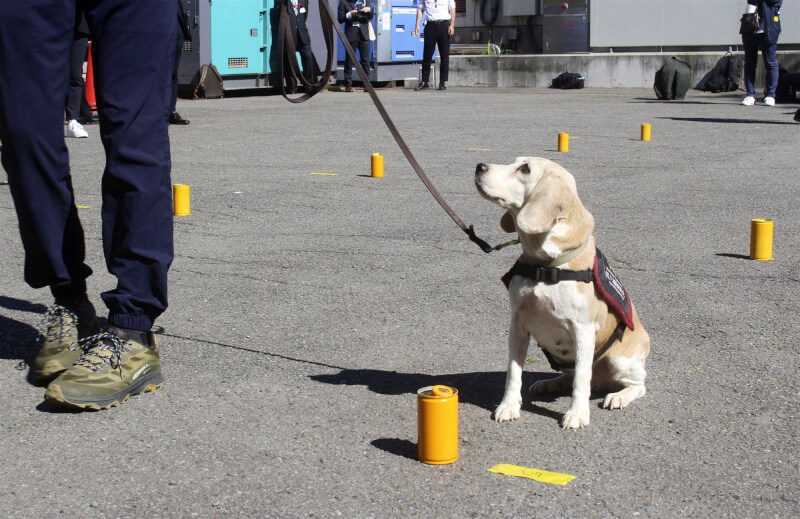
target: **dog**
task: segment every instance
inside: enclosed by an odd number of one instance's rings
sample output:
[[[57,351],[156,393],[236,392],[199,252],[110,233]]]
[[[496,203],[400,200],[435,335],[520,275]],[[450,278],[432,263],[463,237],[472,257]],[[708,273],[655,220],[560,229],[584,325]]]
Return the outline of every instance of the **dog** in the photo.
[[[650,340],[627,293],[596,247],[594,235],[594,218],[579,199],[574,178],[565,168],[548,159],[536,157],[519,157],[510,165],[477,164],[474,182],[481,196],[506,210],[501,219],[501,227],[507,232],[517,231],[522,248],[522,254],[514,268],[504,277],[509,293],[512,316],[509,335],[509,358],[504,396],[493,415],[496,422],[508,422],[520,419],[522,370],[532,335],[554,368],[562,372],[558,377],[534,383],[529,389],[530,396],[572,391],[571,405],[560,422],[563,429],[584,429],[590,422],[590,390],[611,391],[604,397],[603,408],[623,409],[634,400],[645,395],[646,360],[650,349]]]

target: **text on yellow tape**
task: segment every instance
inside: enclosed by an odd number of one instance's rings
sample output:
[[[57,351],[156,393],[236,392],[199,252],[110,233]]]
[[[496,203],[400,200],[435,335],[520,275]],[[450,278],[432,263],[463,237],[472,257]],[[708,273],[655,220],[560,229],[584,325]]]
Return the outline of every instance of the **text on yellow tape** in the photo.
[[[577,477],[572,475],[552,472],[531,468],[522,467],[508,464],[499,464],[487,470],[490,472],[513,476],[526,478],[546,483],[561,485],[565,485]]]

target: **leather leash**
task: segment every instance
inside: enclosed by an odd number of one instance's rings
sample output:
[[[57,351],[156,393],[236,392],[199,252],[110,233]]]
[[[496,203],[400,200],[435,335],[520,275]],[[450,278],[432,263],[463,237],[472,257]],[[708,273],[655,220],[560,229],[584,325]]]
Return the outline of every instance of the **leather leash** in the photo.
[[[326,0],[318,0],[323,34],[327,49],[327,58],[326,67],[320,82],[311,85],[303,76],[298,65],[293,38],[285,36],[289,25],[288,8],[288,0],[281,0],[281,6],[278,36],[278,45],[280,50],[279,71],[282,96],[292,103],[302,103],[317,94],[327,83],[331,74],[333,58],[333,48],[334,42],[332,28],[336,31],[344,45],[345,50],[388,129],[417,175],[435,199],[451,218],[468,236],[470,240],[475,243],[486,253],[519,243],[519,239],[493,246],[477,236],[472,225],[467,226],[442,197],[425,173],[406,144],[384,107],[356,56],[330,6]],[[293,87],[298,81],[306,87],[306,93],[296,98],[288,98],[284,83],[284,57],[287,53],[284,48],[288,49],[288,55],[291,72],[290,83]]]

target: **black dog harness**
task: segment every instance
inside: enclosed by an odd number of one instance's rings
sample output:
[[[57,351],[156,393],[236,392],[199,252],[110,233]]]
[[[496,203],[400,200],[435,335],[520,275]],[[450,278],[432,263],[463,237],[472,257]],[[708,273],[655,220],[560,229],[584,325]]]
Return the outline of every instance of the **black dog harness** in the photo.
[[[593,362],[597,361],[617,340],[621,340],[626,328],[634,329],[632,314],[632,307],[629,296],[600,250],[596,249],[594,268],[581,271],[573,271],[549,267],[539,267],[517,261],[511,269],[501,278],[507,290],[514,276],[522,276],[537,282],[553,284],[563,281],[578,281],[588,283],[594,282],[596,291],[618,317],[620,322],[605,343],[594,355]],[[574,369],[574,362],[563,363],[557,360],[550,352],[543,348],[543,352],[553,370]]]

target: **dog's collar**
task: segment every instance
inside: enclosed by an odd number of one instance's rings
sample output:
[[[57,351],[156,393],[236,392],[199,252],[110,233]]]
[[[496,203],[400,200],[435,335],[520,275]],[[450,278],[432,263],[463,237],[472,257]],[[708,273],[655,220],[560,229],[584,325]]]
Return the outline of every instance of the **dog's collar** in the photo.
[[[589,269],[580,271],[574,271],[551,267],[543,267],[531,265],[518,260],[514,265],[501,279],[508,290],[512,278],[517,275],[523,276],[536,282],[553,283],[557,283],[563,281],[579,281],[589,283],[593,282],[593,270]]]
[[[589,269],[580,271],[575,271],[557,268],[557,266],[562,265],[573,259],[583,252],[589,242],[588,238],[582,245],[559,256],[545,266],[535,265],[528,256],[523,253],[523,257],[515,263],[511,269],[501,278],[507,289],[514,275],[521,275],[536,282],[555,283],[562,281],[579,281],[589,283],[593,282],[593,270]]]
[[[558,256],[548,263],[544,265],[539,265],[542,267],[556,267],[570,261],[580,255],[584,250],[590,241],[589,237],[577,248],[566,252]],[[523,256],[528,264],[535,265],[538,263],[523,251]]]

